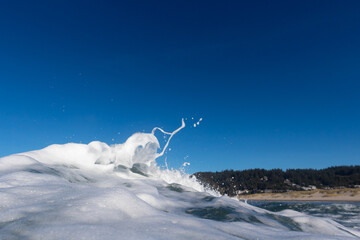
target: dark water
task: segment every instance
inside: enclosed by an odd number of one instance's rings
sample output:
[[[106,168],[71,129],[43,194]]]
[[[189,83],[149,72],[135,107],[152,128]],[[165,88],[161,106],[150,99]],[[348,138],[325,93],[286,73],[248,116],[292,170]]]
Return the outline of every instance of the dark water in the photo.
[[[270,202],[252,201],[248,201],[249,204],[275,212],[278,212],[287,209],[289,209],[308,214],[313,216],[329,218],[347,227],[352,228],[358,230],[360,229],[360,202]]]

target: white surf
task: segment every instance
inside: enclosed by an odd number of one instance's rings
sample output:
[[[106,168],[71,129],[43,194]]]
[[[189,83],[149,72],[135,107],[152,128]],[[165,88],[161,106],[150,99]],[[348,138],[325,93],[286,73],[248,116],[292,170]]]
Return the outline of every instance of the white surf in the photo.
[[[183,120],[181,127],[170,134],[156,127],[151,133],[135,133],[124,143],[110,146],[101,142],[92,142],[88,144],[80,144],[70,143],[62,145],[52,145],[43,149],[0,158],[0,239],[157,239],[259,239],[263,240],[270,239],[359,239],[360,233],[354,229],[345,227],[327,218],[312,217],[302,213],[290,210],[274,213],[225,196],[221,196],[215,192],[205,188],[193,177],[178,170],[160,169],[155,160],[163,155],[172,137],[186,125]],[[155,135],[157,130],[170,136],[162,151]]]

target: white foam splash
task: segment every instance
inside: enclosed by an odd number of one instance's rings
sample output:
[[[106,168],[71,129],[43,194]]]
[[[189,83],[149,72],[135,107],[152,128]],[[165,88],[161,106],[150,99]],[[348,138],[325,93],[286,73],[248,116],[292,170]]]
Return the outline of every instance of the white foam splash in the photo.
[[[203,119],[204,118],[200,118],[197,122],[193,124],[193,126],[194,128],[200,125],[200,123]],[[194,119],[193,117],[192,120]]]
[[[282,239],[359,239],[360,234],[356,230],[346,228],[328,219],[317,218],[291,211],[273,213],[224,196],[220,197],[217,193],[208,191],[193,177],[178,170],[160,169],[156,163],[156,159],[163,155],[172,137],[186,126],[183,119],[181,127],[170,133],[155,127],[151,133],[135,133],[122,144],[109,145],[96,141],[86,144],[69,143],[62,145],[52,145],[40,150],[0,158],[0,239],[154,239],[260,239],[265,240]],[[164,147],[159,154],[160,145],[154,134],[157,130],[170,136]]]
[[[183,118],[182,120],[182,125],[177,129],[171,133],[166,132],[160,128],[159,127],[155,127],[152,131],[152,135],[154,136],[156,130],[159,130],[165,134],[170,135],[170,136],[163,149],[161,153],[159,154],[157,154],[156,158],[161,157],[159,156],[163,156],[164,153],[169,144],[170,141],[173,136],[182,129],[185,128],[185,123]]]

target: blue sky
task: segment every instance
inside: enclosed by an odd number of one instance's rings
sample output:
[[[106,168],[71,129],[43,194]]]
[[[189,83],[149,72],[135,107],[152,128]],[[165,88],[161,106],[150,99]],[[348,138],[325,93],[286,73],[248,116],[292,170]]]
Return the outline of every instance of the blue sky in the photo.
[[[37,149],[56,143],[102,141],[110,144],[123,142],[133,133],[139,131],[150,132],[156,125],[170,132],[180,126],[182,117],[188,118],[187,127],[173,138],[170,146],[173,150],[167,154],[169,165],[176,168],[182,165],[184,158],[191,163],[187,172],[256,168],[321,168],[336,165],[360,165],[360,1],[318,1],[66,1],[0,1],[0,156]],[[191,127],[200,117],[204,118],[199,127]]]

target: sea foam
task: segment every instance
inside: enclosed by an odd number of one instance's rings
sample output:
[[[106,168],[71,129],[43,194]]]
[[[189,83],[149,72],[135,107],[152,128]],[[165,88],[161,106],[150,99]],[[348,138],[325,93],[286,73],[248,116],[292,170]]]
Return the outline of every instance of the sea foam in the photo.
[[[170,133],[166,132],[159,128],[154,128],[151,133],[135,133],[124,143],[110,146],[101,142],[92,142],[88,144],[80,144],[70,143],[62,145],[52,145],[43,149],[0,158],[0,239],[263,239],[359,239],[360,233],[353,228],[347,228],[330,219],[314,217],[290,210],[274,213],[225,196],[220,196],[216,191],[207,189],[193,177],[178,170],[160,169],[155,160],[164,154],[171,138],[186,125],[183,120],[181,127]],[[159,131],[169,136],[168,140],[162,150],[154,131]]]

